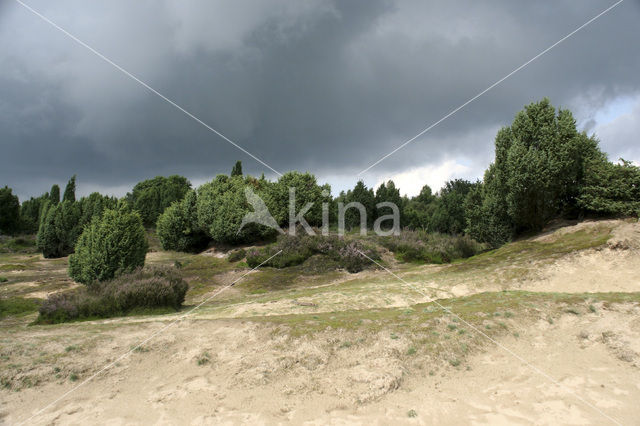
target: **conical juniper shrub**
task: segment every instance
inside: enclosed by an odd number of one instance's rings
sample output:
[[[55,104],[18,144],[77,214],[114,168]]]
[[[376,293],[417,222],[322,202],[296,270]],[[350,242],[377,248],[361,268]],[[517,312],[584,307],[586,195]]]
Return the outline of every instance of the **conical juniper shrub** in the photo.
[[[75,248],[75,253],[69,257],[69,274],[71,278],[90,287],[99,286],[99,282],[111,279],[119,274],[129,272],[144,265],[145,257],[148,247],[142,221],[138,213],[132,210],[123,202],[118,208],[111,210],[106,210],[102,216],[94,218],[84,230],[79,238]]]

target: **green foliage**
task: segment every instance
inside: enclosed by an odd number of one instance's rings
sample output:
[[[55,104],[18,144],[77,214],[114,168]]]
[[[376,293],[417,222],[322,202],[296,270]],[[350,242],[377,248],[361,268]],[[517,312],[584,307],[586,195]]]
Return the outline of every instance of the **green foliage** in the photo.
[[[40,214],[45,201],[49,199],[49,195],[46,194],[36,198],[31,197],[29,200],[23,202],[20,208],[20,228],[22,232],[30,234],[35,234],[38,230],[40,222]]]
[[[402,224],[407,227],[414,230],[429,230],[431,221],[435,207],[436,198],[433,194],[431,189],[428,185],[424,185],[420,191],[419,195],[404,203],[403,214],[403,220]]]
[[[8,316],[17,316],[31,313],[37,311],[40,305],[39,301],[34,299],[26,299],[19,297],[13,297],[15,298],[0,299],[0,318],[4,318]]]
[[[60,187],[56,184],[54,184],[51,188],[50,192],[49,193],[49,199],[52,204],[53,205],[57,205],[60,201]]]
[[[361,203],[365,210],[367,220],[366,223],[367,228],[371,227],[374,222],[376,211],[375,206],[376,202],[373,189],[367,188],[363,181],[359,180],[356,184],[353,190],[349,190],[346,194],[341,192],[340,196],[336,199],[336,203],[343,203],[345,207],[352,202]],[[351,230],[355,228],[359,228],[361,223],[360,213],[358,209],[353,207],[351,207],[345,211],[344,218],[344,225],[347,230]]]
[[[237,161],[233,167],[230,175],[231,177],[242,176],[243,174],[242,170],[242,166],[241,161]]]
[[[195,191],[190,190],[182,201],[176,201],[159,216],[156,227],[158,237],[164,250],[171,250],[187,252],[196,251],[206,246],[208,239],[204,232],[201,231],[197,223],[197,196]]]
[[[121,204],[115,209],[105,211],[102,217],[95,217],[89,225],[85,227],[76,245],[76,251],[69,259],[69,274],[72,279],[92,287],[99,286],[98,282],[111,279],[119,274],[127,272],[144,265],[145,257],[148,248],[144,229],[141,218],[137,212],[132,212],[126,204]]]
[[[168,177],[158,176],[154,178],[140,182],[134,186],[132,193],[128,194],[127,198],[133,208],[139,212],[145,226],[154,226],[160,214],[174,202],[182,200],[186,194],[191,188],[191,184],[185,177],[174,175]]]
[[[53,206],[49,201],[43,209],[42,218],[37,237],[37,246],[45,258],[53,258],[66,256],[72,252],[76,241],[82,229],[79,225],[81,215],[80,206],[76,203],[65,201]]]
[[[79,201],[81,212],[81,216],[79,226],[83,227],[91,222],[96,217],[102,216],[103,212],[108,209],[112,209],[117,208],[118,200],[114,197],[105,196],[95,192],[86,197],[82,197]]]
[[[451,262],[456,259],[467,258],[479,253],[486,249],[485,245],[479,243],[467,236],[456,236],[434,233],[429,233],[422,231],[409,231],[405,230],[398,236],[378,237],[378,242],[383,246],[394,253],[401,260],[407,262],[422,262],[439,264]]]
[[[591,160],[587,165],[585,177],[585,184],[578,199],[578,204],[587,211],[601,215],[633,215],[638,216],[640,212],[640,168],[627,161],[621,159],[621,164],[614,164],[605,160]]]
[[[451,234],[463,234],[466,224],[464,202],[468,194],[474,186],[478,185],[462,179],[454,179],[446,182],[444,187],[440,191],[439,197],[434,200],[432,215],[427,228],[431,232],[437,232]]]
[[[307,212],[304,217],[308,224],[313,227],[319,227],[322,223],[322,203],[331,201],[330,192],[330,187],[327,185],[322,186],[318,185],[316,178],[313,174],[293,171],[286,173],[279,178],[277,182],[267,186],[266,197],[265,201],[272,215],[281,227],[288,227],[290,218],[289,195],[290,188],[294,188],[295,192],[295,214],[299,214],[307,203],[312,203],[312,207]]]
[[[302,234],[291,236],[287,234],[278,237],[277,242],[260,249],[252,249],[247,252],[247,264],[253,268],[261,264],[271,257],[275,256],[262,265],[278,268],[284,268],[299,265],[315,255],[325,256],[335,262],[336,266],[353,273],[358,272],[369,266],[376,266],[369,259],[361,254],[362,252],[372,259],[379,260],[380,256],[375,248],[361,241],[355,240],[350,241],[336,236],[313,236]],[[281,254],[274,255],[282,250]]]
[[[76,175],[75,175],[70,178],[70,179],[66,185],[63,197],[63,203],[64,201],[75,202],[76,200],[75,194],[76,188]]]
[[[0,188],[0,234],[13,234],[20,230],[20,204],[17,196],[12,194],[12,189],[5,186],[4,188]]]
[[[560,215],[575,215],[578,211],[578,199],[585,179],[585,167],[591,160],[604,158],[598,147],[597,140],[577,131],[575,121],[570,111],[561,109],[557,111],[546,98],[539,102],[530,104],[517,114],[511,126],[500,129],[495,140],[495,161],[486,172],[482,190],[471,192],[466,200],[466,212],[467,230],[473,237],[498,245],[509,239],[516,233],[539,230],[551,219]]]
[[[88,289],[82,288],[70,293],[57,293],[49,296],[39,309],[38,323],[57,323],[82,319],[110,317],[124,315],[156,308],[167,308],[179,310],[184,300],[188,286],[175,269],[165,268],[152,268],[150,269],[138,269],[132,272],[103,283],[98,287]]]
[[[253,223],[247,224],[240,230],[245,214],[252,211],[246,199],[245,188],[249,187],[267,203],[270,198],[270,193],[273,184],[264,179],[258,179],[248,176],[231,178],[225,175],[219,175],[211,182],[205,184],[198,188],[196,205],[197,217],[197,227],[202,229],[214,242],[235,244],[246,242],[250,242],[272,237],[276,233],[273,229]]]
[[[390,202],[396,205],[401,213],[400,221],[403,222],[402,214],[404,201],[400,195],[400,191],[392,180],[385,182],[384,182],[379,186],[375,193],[374,202],[376,206],[380,203],[386,202]],[[383,216],[392,214],[393,212],[390,207],[383,207],[379,208],[375,208],[374,213],[375,219]]]

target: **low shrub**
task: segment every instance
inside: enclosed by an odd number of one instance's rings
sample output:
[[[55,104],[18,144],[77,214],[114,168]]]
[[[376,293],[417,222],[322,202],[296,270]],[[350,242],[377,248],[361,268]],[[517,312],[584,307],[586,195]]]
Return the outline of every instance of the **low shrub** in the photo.
[[[126,315],[134,311],[157,308],[168,308],[179,310],[184,300],[188,286],[175,269],[165,268],[152,268],[150,269],[139,269],[131,273],[125,274],[90,289],[81,288],[74,292],[53,294],[46,299],[39,310],[38,323],[58,323],[80,319],[101,318]]]
[[[421,231],[404,231],[398,236],[378,237],[378,242],[383,246],[394,253],[401,260],[407,262],[422,262],[439,264],[451,262],[452,260],[470,257],[486,249],[486,246],[475,241],[468,236],[454,236],[445,234],[433,233],[429,234]]]
[[[246,250],[244,249],[238,249],[230,252],[227,258],[228,262],[236,262],[241,260],[245,258],[246,254]]]
[[[358,272],[372,264],[371,260],[361,254],[361,252],[373,260],[379,260],[380,256],[375,248],[359,240],[347,240],[341,237],[333,236],[312,236],[304,234],[295,236],[281,235],[275,243],[260,249],[252,249],[247,254],[247,262],[250,267],[256,267],[261,264],[281,250],[283,252],[268,261],[263,265],[278,268],[283,268],[302,264],[308,259],[317,254],[323,255],[334,261],[338,268],[343,268],[352,273]]]

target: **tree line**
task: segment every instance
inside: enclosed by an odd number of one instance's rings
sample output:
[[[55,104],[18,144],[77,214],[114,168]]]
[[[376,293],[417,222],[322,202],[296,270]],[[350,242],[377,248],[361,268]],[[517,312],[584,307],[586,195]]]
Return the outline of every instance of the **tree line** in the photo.
[[[311,173],[288,172],[275,181],[243,174],[241,162],[237,162],[229,175],[220,175],[196,189],[182,176],[157,177],[140,182],[121,200],[95,193],[77,200],[75,195],[76,177],[71,177],[60,200],[60,187],[54,184],[49,192],[21,203],[8,187],[0,188],[0,232],[5,234],[37,233],[37,244],[45,257],[60,257],[72,253],[82,232],[90,227],[92,221],[101,219],[107,210],[137,215],[145,227],[157,226],[157,232],[164,249],[194,252],[212,242],[234,244],[247,243],[274,237],[276,230],[252,223],[238,232],[244,215],[252,210],[245,197],[245,187],[249,186],[265,203],[278,225],[285,227],[289,219],[289,188],[296,188],[296,213],[309,201],[314,205],[304,217],[311,226],[319,227],[322,223],[322,204],[329,205],[330,223],[336,223],[338,203],[360,202],[366,209],[368,228],[377,218],[390,212],[375,207],[379,202],[391,202],[399,206],[401,227],[457,235],[465,234],[496,247],[523,233],[539,231],[552,219],[591,216],[637,216],[640,209],[640,169],[627,161],[611,162],[599,147],[597,139],[577,130],[575,120],[568,109],[555,109],[546,98],[539,102],[528,105],[516,115],[511,125],[501,128],[495,139],[495,158],[486,171],[482,180],[472,182],[461,179],[450,180],[436,193],[426,184],[415,197],[402,196],[393,181],[384,182],[375,190],[359,180],[352,189],[332,197],[329,185],[320,185]],[[344,216],[347,229],[360,227],[359,211],[350,208]]]

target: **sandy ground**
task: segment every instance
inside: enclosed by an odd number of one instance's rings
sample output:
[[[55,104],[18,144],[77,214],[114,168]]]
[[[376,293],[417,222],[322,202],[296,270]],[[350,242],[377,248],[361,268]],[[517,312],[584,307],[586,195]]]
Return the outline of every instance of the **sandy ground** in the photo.
[[[283,336],[274,335],[264,326],[207,321],[181,323],[170,335],[165,335],[143,352],[135,353],[112,370],[79,389],[31,420],[30,424],[273,424],[286,423],[315,425],[334,424],[601,424],[612,423],[608,416],[623,424],[638,424],[640,413],[637,405],[640,395],[640,306],[620,305],[615,309],[582,316],[566,314],[553,324],[542,319],[520,330],[520,337],[504,336],[499,342],[550,376],[553,381],[542,376],[493,343],[469,358],[461,368],[455,368],[421,357],[409,363],[400,361],[406,342],[386,339],[381,335],[369,345],[336,351],[329,348],[337,336],[323,333],[311,340],[302,339],[292,344]],[[52,384],[3,395],[3,423],[14,425],[73,387],[72,383]],[[108,349],[112,352],[126,348],[127,337],[121,336]],[[209,361],[197,365],[205,352]],[[158,328],[159,324],[149,324],[148,329]]]
[[[379,330],[365,334],[328,330],[306,337],[292,339],[273,326],[246,321],[200,319],[183,321],[107,371],[29,420],[29,424],[99,424],[118,425],[141,424],[306,424],[310,425],[465,424],[640,424],[640,305],[628,303],[605,307],[596,305],[594,311],[579,315],[565,313],[555,320],[522,318],[509,323],[510,331],[474,349],[461,365],[453,365],[422,352],[413,358],[406,355],[410,342],[403,338],[390,338],[388,331]],[[572,253],[541,269],[536,279],[519,282],[518,289],[571,292],[640,291],[640,226],[636,223],[621,223],[607,247]],[[121,326],[89,333],[94,337],[72,358],[81,377],[80,381],[54,380],[18,392],[0,390],[0,423],[17,425],[79,384],[98,369],[162,326],[164,322],[136,320]],[[87,323],[50,328],[20,329],[10,336],[35,352],[48,346],[63,352],[65,338],[92,325]],[[35,334],[46,342],[41,349],[28,344]],[[478,290],[468,285],[455,292],[467,295]],[[120,324],[121,319],[99,322],[104,326]],[[509,350],[531,363],[527,366]],[[346,341],[355,342],[347,347],[340,343]]]

